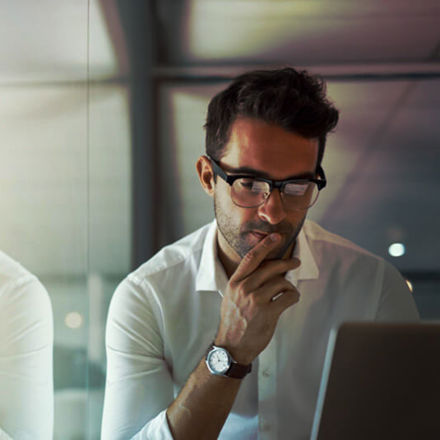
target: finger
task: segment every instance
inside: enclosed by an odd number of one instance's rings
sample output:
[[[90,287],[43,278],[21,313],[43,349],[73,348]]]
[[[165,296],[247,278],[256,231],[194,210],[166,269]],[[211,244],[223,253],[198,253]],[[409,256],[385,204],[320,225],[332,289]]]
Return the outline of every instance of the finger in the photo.
[[[293,289],[294,287],[290,282],[285,279],[281,277],[277,277],[276,279],[269,282],[262,286],[258,289],[252,292],[252,295],[254,295],[257,302],[261,304],[266,304],[272,300],[272,298],[276,296],[281,292],[287,291]]]
[[[274,260],[261,264],[258,269],[251,274],[246,281],[247,286],[246,286],[249,292],[255,290],[259,288],[270,281],[275,277],[282,275],[284,276],[288,271],[293,270],[299,267],[301,263],[299,259],[295,258],[290,259],[280,260]]]
[[[273,233],[267,236],[251,249],[243,258],[231,278],[231,281],[239,281],[245,278],[251,274],[261,263],[270,252],[279,244],[281,237],[279,233]]]
[[[280,279],[276,279],[273,283],[272,281],[263,285],[259,290],[255,291],[255,295],[264,303],[267,303],[273,300],[279,293],[291,290],[296,288],[289,282],[285,279],[280,277]]]
[[[270,301],[269,306],[271,308],[277,313],[280,314],[290,307],[299,302],[300,298],[300,293],[296,288],[292,286],[292,288],[283,292],[283,294],[277,297],[274,301]]]

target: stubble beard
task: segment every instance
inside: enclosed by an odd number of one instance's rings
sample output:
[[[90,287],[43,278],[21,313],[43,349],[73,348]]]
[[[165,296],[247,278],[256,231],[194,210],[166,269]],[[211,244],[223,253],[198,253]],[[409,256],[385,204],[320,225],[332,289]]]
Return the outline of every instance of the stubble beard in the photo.
[[[242,258],[257,244],[255,243],[249,243],[248,239],[250,231],[255,230],[269,234],[274,232],[281,233],[283,237],[288,237],[278,250],[273,254],[269,254],[269,259],[282,259],[291,245],[295,242],[304,223],[306,215],[295,229],[290,223],[282,223],[275,226],[263,221],[250,221],[240,226],[236,226],[225,212],[221,210],[215,196],[214,198],[214,210],[218,228],[224,238],[230,247]]]

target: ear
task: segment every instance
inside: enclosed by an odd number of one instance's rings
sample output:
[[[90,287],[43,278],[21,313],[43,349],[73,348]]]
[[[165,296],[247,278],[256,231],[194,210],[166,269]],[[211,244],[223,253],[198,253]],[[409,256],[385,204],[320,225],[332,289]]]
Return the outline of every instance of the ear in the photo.
[[[201,185],[204,190],[208,195],[213,196],[214,192],[214,176],[211,165],[210,160],[205,156],[200,156],[196,163],[196,168]]]

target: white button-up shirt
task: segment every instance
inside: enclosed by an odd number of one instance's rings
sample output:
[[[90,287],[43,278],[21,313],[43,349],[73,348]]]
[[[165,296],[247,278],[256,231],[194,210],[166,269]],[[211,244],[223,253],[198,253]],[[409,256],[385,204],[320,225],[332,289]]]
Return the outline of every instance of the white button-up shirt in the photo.
[[[53,426],[53,385],[52,362],[53,340],[53,322],[51,304],[48,294],[37,278],[5,254],[0,251],[0,440],[12,439],[17,440],[46,440],[52,438]]]
[[[213,222],[164,249],[121,282],[112,299],[107,322],[106,341],[108,367],[102,431],[103,439],[172,439],[166,417],[166,409],[175,398],[215,337],[219,323],[221,302],[228,280],[217,255],[216,226]],[[294,255],[302,261],[300,267],[286,274],[286,278],[297,287],[301,295],[300,301],[282,313],[271,342],[254,362],[252,372],[244,378],[232,409],[218,439],[309,439],[330,328],[348,320],[410,321],[419,319],[415,304],[402,276],[390,264],[340,237],[326,231],[312,221],[306,221],[296,243]]]

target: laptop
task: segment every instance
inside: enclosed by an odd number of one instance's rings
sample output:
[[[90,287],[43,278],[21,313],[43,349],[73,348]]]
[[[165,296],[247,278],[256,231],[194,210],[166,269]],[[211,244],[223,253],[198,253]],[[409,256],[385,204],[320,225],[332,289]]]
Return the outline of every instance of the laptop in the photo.
[[[371,440],[440,439],[440,323],[416,323],[406,324],[364,322],[360,323],[344,323],[330,334],[312,431],[311,440]]]

